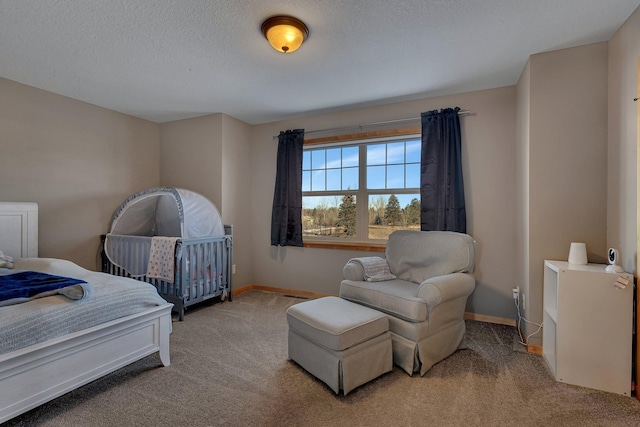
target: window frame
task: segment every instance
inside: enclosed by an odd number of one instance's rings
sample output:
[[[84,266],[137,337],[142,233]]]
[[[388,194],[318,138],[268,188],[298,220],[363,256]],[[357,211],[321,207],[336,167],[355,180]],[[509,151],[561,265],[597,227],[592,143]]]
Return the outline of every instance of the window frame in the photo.
[[[419,199],[420,188],[367,189],[367,151],[366,146],[370,145],[415,140],[421,141],[421,131],[419,127],[410,128],[378,132],[369,132],[361,134],[354,134],[334,137],[305,140],[304,145],[304,150],[324,149],[335,147],[359,147],[358,178],[358,190],[303,191],[303,196],[337,196],[342,197],[347,194],[354,194],[356,199],[356,236],[346,238],[326,237],[303,235],[304,247],[320,247],[325,248],[363,250],[383,252],[386,245],[387,239],[369,239],[369,196],[385,195],[417,194]],[[366,203],[361,203],[360,200],[366,200]]]

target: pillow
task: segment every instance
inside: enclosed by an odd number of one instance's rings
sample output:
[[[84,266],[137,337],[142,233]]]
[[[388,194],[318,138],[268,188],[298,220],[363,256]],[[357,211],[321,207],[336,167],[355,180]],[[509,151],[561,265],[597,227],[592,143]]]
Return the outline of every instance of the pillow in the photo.
[[[9,269],[13,268],[13,258],[7,255],[5,255],[1,250],[0,253],[0,268],[9,268]]]

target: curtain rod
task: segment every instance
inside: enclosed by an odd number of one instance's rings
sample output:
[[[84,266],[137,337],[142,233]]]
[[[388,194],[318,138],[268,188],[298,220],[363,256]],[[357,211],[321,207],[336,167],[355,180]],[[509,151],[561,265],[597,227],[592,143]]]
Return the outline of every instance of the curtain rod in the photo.
[[[366,127],[384,125],[401,123],[406,122],[411,122],[416,121],[421,119],[421,117],[415,117],[413,118],[409,118],[392,120],[375,122],[363,124],[341,127],[321,129],[305,132],[305,136],[312,134],[321,133],[343,131],[354,129],[360,129],[361,131]],[[468,110],[460,110],[457,115],[472,115],[473,113]],[[272,138],[277,139],[279,135],[274,135]]]

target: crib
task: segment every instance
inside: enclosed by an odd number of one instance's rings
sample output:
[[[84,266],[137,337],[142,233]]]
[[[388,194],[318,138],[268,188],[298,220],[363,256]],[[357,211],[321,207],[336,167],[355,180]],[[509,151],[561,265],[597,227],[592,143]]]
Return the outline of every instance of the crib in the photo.
[[[101,255],[103,272],[119,276],[129,277],[153,284],[164,299],[173,304],[181,322],[184,318],[186,307],[217,297],[222,301],[232,300],[233,226],[223,224],[219,213],[214,204],[200,194],[187,190],[170,187],[159,187],[141,191],[127,198],[114,213],[108,233],[102,237]],[[174,245],[167,261],[169,272],[159,276],[148,271],[150,255],[153,259],[152,247],[157,236],[168,238]]]

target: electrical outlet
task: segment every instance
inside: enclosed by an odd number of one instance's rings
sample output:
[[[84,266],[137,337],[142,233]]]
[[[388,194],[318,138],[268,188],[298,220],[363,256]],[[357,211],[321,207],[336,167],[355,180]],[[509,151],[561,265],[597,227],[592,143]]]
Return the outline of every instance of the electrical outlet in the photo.
[[[236,272],[236,266],[234,263],[232,266],[232,274],[235,274]]]
[[[526,311],[526,294],[523,293],[522,296],[522,305],[523,311]]]
[[[519,297],[519,287],[517,287],[512,289],[513,297],[513,299],[517,301]]]

